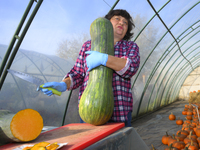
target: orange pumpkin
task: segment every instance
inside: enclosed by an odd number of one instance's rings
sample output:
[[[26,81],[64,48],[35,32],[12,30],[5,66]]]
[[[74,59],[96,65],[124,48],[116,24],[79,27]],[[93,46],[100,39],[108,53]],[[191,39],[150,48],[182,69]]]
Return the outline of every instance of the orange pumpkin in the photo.
[[[194,127],[192,124],[186,124],[186,127],[184,124],[183,128],[186,132],[187,130],[189,134],[191,129],[192,131]]]
[[[176,117],[171,111],[171,114],[169,116],[169,120],[175,120],[176,118]]]
[[[169,136],[167,132],[166,131],[166,136],[165,134],[162,138],[162,143],[166,145],[168,145],[168,142],[169,138],[173,138],[172,137],[170,134]]]
[[[176,120],[176,124],[178,125],[182,125],[183,124],[183,120],[179,118],[180,119]]]
[[[168,141],[168,146],[171,146],[169,145],[177,141],[177,139],[176,139],[174,134],[173,133],[172,138],[169,138]],[[172,146],[173,146],[173,145],[172,144]]]
[[[175,137],[177,139],[179,139],[179,141],[184,141],[184,140],[187,136],[183,134],[182,135],[180,131],[177,136],[176,134]]]
[[[193,120],[192,115],[186,115],[186,117],[188,120],[192,120],[192,118]]]
[[[198,114],[197,113],[194,109],[193,114],[194,115]],[[194,117],[194,116],[193,115],[193,117]]]
[[[193,134],[192,133],[191,138],[192,138],[196,140],[197,140],[198,137],[197,135]],[[189,137],[191,135],[186,136]],[[199,141],[197,141],[197,142],[198,142]]]
[[[200,137],[200,128],[198,126],[195,132],[198,137]]]
[[[198,141],[190,136],[188,137],[186,137],[183,142],[186,144],[191,143],[191,141],[198,143],[196,142]]]
[[[177,141],[173,142],[172,145],[174,147],[180,150],[184,148],[185,147],[185,143],[183,141],[179,141],[177,138]]]
[[[187,136],[189,135],[189,132],[184,130],[183,128],[182,130],[178,130],[176,134],[178,135],[180,131],[182,135],[183,134]]]
[[[190,124],[191,122],[191,120],[187,119],[187,118],[186,116],[185,118],[186,120],[183,122],[188,123]]]
[[[193,113],[190,109],[188,112],[187,110],[187,115],[193,115]]]
[[[199,146],[198,144],[192,141],[185,146],[188,147],[188,150],[198,150]]]
[[[187,110],[183,110],[182,113],[182,115],[187,115]]]

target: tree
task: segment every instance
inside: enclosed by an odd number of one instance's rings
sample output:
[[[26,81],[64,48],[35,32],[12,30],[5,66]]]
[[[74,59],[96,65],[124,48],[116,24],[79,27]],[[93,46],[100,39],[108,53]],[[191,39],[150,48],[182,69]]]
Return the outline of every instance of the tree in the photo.
[[[75,62],[77,58],[80,50],[84,42],[85,42],[90,39],[90,36],[88,34],[84,33],[83,34],[75,37],[76,36],[72,37],[69,41],[68,39],[63,41],[60,43],[58,48],[56,52],[58,56],[65,59],[69,59],[70,58],[74,60]]]

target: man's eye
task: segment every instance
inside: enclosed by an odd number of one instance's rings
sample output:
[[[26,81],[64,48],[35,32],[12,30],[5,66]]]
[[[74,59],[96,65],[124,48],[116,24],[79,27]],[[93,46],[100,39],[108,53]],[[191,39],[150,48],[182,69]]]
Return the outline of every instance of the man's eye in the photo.
[[[124,24],[128,25],[127,24],[129,23],[125,21],[124,20]]]

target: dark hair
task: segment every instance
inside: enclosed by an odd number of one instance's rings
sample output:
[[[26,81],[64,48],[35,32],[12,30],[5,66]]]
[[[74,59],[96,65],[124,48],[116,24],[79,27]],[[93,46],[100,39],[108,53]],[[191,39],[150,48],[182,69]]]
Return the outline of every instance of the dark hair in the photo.
[[[124,40],[130,40],[133,36],[134,33],[130,31],[132,31],[132,30],[135,26],[133,22],[132,18],[129,13],[125,10],[121,9],[115,9],[117,10],[112,10],[104,17],[109,20],[114,16],[116,15],[117,16],[121,16],[127,19],[128,21],[128,29],[126,34],[123,39]]]

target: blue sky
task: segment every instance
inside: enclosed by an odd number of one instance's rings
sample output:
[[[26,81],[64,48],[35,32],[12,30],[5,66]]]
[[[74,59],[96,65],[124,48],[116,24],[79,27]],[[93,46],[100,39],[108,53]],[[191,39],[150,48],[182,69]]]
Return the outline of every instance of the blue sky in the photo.
[[[44,0],[29,29],[22,43],[20,48],[31,50],[47,54],[54,55],[57,48],[60,42],[64,40],[69,39],[74,36],[80,35],[82,33],[89,33],[90,24],[98,17],[103,17],[110,9],[117,0]],[[29,0],[0,0],[0,44],[8,45],[29,2]],[[137,1],[135,0],[120,0],[115,8],[126,9],[132,16],[140,14],[149,20],[154,13],[146,0]],[[175,20],[180,14],[173,12],[183,10],[184,12],[184,7],[191,2],[194,2],[198,0],[177,0],[175,2],[180,4],[175,7],[173,2],[170,3],[165,10],[163,10],[161,15],[165,17],[166,21],[170,24],[172,21],[172,16]],[[157,10],[161,8],[168,0],[152,0],[151,2]]]

